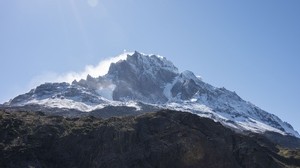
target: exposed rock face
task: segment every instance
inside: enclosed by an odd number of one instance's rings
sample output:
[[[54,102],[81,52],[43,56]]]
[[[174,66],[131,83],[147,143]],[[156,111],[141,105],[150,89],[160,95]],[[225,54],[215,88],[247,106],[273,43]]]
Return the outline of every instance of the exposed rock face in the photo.
[[[176,97],[181,99],[184,100],[188,100],[192,98],[197,92],[201,90],[205,92],[205,90],[202,90],[199,84],[200,82],[202,85],[202,82],[198,79],[196,77],[192,72],[186,71],[185,72],[180,74],[175,82],[173,88],[172,86],[171,91],[172,97]]]
[[[113,100],[124,100],[124,98],[128,98],[132,100],[141,100],[145,102],[152,103],[163,103],[169,100],[165,96],[163,92],[163,87],[167,82],[172,82],[174,78],[178,73],[178,69],[170,62],[163,58],[164,60],[153,55],[148,57],[136,52],[131,56],[127,57],[127,61],[121,61],[111,65],[109,71],[107,75],[111,78],[117,86],[113,93]]]
[[[270,167],[274,168],[279,167],[300,167],[300,160],[299,151],[281,150],[272,143],[259,135],[246,136],[238,134],[207,118],[201,118],[195,115],[188,113],[172,111],[161,111],[156,113],[150,113],[135,117],[116,118],[112,118],[105,120],[92,117],[87,117],[71,119],[53,116],[46,116],[41,113],[11,112],[12,113],[0,112],[0,167],[96,167],[168,167],[195,167],[218,168],[227,168],[244,167],[249,168],[256,167],[260,168]],[[285,152],[288,157],[284,157]]]

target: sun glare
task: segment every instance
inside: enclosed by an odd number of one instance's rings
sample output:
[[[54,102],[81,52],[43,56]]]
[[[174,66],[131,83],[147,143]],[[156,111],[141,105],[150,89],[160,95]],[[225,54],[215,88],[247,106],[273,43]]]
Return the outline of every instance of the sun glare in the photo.
[[[98,0],[87,0],[89,5],[92,7],[96,7],[98,4]]]

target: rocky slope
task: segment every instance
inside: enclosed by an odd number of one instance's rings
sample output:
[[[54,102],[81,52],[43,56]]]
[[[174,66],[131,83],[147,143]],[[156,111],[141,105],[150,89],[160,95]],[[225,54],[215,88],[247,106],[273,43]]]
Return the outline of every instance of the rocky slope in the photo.
[[[123,115],[123,113],[109,113],[103,114],[105,108],[111,108],[120,109],[120,107],[127,107],[132,110],[126,110],[126,115],[143,113],[149,111],[153,111],[157,109],[169,109],[192,112],[200,116],[210,118],[221,123],[226,126],[239,131],[249,131],[259,133],[272,132],[300,137],[290,124],[284,122],[276,116],[267,112],[244,100],[235,93],[224,88],[216,88],[206,83],[189,71],[179,72],[177,68],[169,61],[166,58],[155,55],[147,55],[137,52],[127,55],[127,58],[111,65],[107,74],[96,78],[88,76],[86,80],[75,81],[71,84],[65,83],[48,83],[41,85],[27,93],[16,97],[6,104],[4,108],[21,108],[31,111],[45,111],[56,115],[59,113],[64,116],[93,115],[109,117]],[[88,114],[83,112],[91,112]]]
[[[120,167],[124,168],[129,167],[157,167],[177,167],[238,168],[242,167],[246,168],[287,167],[300,167],[300,151],[281,148],[258,134],[254,134],[247,136],[237,133],[207,118],[202,118],[190,113],[164,110],[158,112],[145,114],[134,117],[111,118],[106,120],[93,117],[70,118],[66,118],[59,116],[47,116],[42,113],[16,112],[6,112],[0,111],[0,167],[97,167]]]

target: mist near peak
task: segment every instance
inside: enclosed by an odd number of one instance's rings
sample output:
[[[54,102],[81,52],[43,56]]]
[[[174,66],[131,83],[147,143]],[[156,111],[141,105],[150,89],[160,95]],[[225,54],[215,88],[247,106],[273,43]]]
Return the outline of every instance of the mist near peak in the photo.
[[[29,88],[32,88],[44,83],[49,82],[53,83],[58,82],[64,82],[71,83],[75,80],[80,81],[78,80],[85,79],[89,75],[94,78],[105,75],[108,71],[111,64],[117,62],[121,60],[125,60],[127,56],[127,55],[132,54],[129,52],[124,52],[123,54],[113,57],[107,58],[101,61],[96,65],[86,65],[84,69],[84,70],[78,72],[74,71],[63,73],[60,74],[55,72],[45,72],[40,75],[36,76],[31,80],[29,84]]]

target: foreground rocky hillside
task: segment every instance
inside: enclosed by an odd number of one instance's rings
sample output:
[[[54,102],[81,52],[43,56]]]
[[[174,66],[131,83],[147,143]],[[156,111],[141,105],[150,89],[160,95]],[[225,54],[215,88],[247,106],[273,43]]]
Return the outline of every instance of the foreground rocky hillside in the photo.
[[[9,112],[0,111],[0,167],[113,167],[163,167],[201,167],[212,168],[259,167],[263,168],[270,167],[274,168],[279,167],[300,167],[300,150],[283,148],[271,142],[259,134],[243,135],[234,132],[218,123],[206,118],[202,118],[190,113],[163,110],[158,112],[144,114],[137,116],[103,119],[92,117],[70,118],[66,118],[59,116],[48,116],[42,113],[18,112]]]

